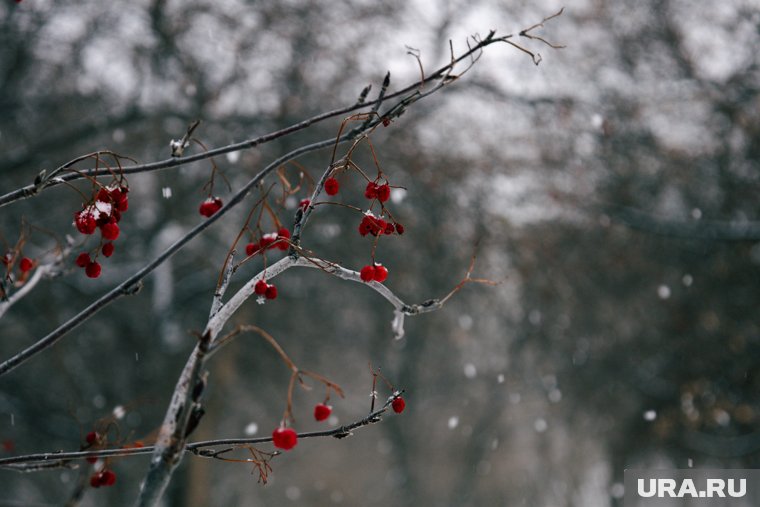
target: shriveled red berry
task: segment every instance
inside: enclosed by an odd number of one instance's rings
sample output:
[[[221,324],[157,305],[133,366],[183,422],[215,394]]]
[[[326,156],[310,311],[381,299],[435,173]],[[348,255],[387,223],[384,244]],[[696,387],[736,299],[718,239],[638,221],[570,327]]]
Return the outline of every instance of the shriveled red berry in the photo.
[[[113,255],[114,251],[114,247],[113,243],[109,242],[104,244],[103,245],[101,249],[102,254],[106,257],[110,257]]]
[[[85,271],[86,275],[91,278],[96,278],[100,276],[101,272],[101,265],[96,261],[90,263],[86,266]]]
[[[268,285],[264,280],[260,280],[255,283],[254,290],[255,294],[260,295],[264,295],[266,292]]]
[[[268,285],[265,291],[265,297],[272,300],[277,298],[277,294],[278,295],[276,286],[272,285]]]
[[[331,406],[322,403],[315,405],[314,412],[314,417],[316,421],[322,421],[327,419],[330,415],[332,410]]]
[[[206,217],[210,217],[222,208],[223,202],[220,198],[216,197],[209,197],[200,205],[199,210],[200,214]]]
[[[27,257],[23,257],[20,262],[19,264],[19,268],[22,273],[24,273],[28,272],[32,269],[34,265],[33,261],[29,258]]]
[[[97,432],[93,431],[86,433],[85,439],[86,441],[89,445],[94,445],[99,440],[99,436]]]
[[[374,199],[378,197],[378,186],[377,184],[373,182],[369,182],[366,187],[365,190],[365,197],[368,199]]]
[[[104,239],[111,241],[116,240],[120,234],[120,230],[118,224],[114,222],[110,222],[105,224],[101,227],[101,233]]]
[[[249,256],[255,255],[254,254],[259,251],[259,247],[258,243],[251,242],[246,245],[246,254]]]
[[[338,181],[334,177],[330,177],[325,181],[324,186],[325,191],[328,195],[332,196],[336,195],[339,191],[340,186]]]
[[[378,282],[383,282],[387,279],[388,273],[388,269],[381,265],[376,264],[374,267],[374,272],[373,279]]]
[[[377,197],[380,202],[386,202],[390,198],[391,192],[390,186],[388,184],[384,184],[377,187]]]
[[[84,252],[79,254],[75,262],[77,266],[83,268],[87,267],[90,263],[91,259],[88,253]]]
[[[393,223],[387,223],[384,230],[384,234],[388,235],[392,235],[395,231],[395,227]]]
[[[362,281],[367,282],[374,280],[375,272],[375,267],[370,265],[366,265],[361,269],[360,273],[360,277]]]
[[[285,450],[289,450],[297,445],[297,433],[291,428],[280,427],[275,429],[272,435],[272,439],[275,447]]]
[[[88,235],[92,234],[96,230],[97,224],[95,218],[91,212],[86,210],[84,210],[75,214],[75,225],[78,231],[83,234]]]
[[[405,400],[401,397],[396,397],[392,402],[391,406],[395,413],[400,413],[404,411],[406,405]]]
[[[395,223],[395,227],[396,231],[399,235],[402,235],[404,232],[404,226],[400,223]]]

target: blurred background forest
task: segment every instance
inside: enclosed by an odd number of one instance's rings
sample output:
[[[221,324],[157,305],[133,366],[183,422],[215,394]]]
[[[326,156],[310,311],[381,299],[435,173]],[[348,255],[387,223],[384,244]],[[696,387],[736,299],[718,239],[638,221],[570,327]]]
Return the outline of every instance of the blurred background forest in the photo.
[[[333,402],[338,425],[362,417],[368,408],[369,361],[406,392],[408,410],[343,440],[308,440],[276,460],[269,485],[258,485],[248,466],[187,457],[171,483],[164,505],[621,506],[624,467],[760,467],[760,420],[760,220],[760,10],[757,1],[575,0],[541,34],[568,47],[558,51],[530,44],[544,56],[538,67],[513,47],[493,45],[463,80],[424,101],[372,137],[384,169],[407,193],[397,192],[392,207],[408,231],[403,237],[381,243],[377,254],[392,271],[386,284],[411,303],[445,295],[461,278],[480,239],[475,275],[503,281],[498,287],[467,286],[443,310],[407,320],[407,338],[395,342],[390,331],[391,307],[370,290],[311,270],[292,270],[277,279],[280,297],[264,307],[250,302],[233,320],[267,328],[302,367],[325,374],[345,387],[347,399]],[[362,88],[392,71],[391,91],[419,79],[419,70],[405,45],[419,50],[426,69],[448,61],[450,40],[461,51],[469,34],[520,31],[563,6],[552,0],[429,0],[372,2],[361,0],[22,1],[0,3],[0,195],[31,182],[38,172],[97,149],[109,149],[145,162],[168,158],[168,140],[179,138],[193,119],[204,121],[195,136],[211,148],[253,137],[354,101]],[[141,294],[120,300],[28,364],[0,379],[0,437],[15,454],[78,448],[83,434],[120,404],[129,410],[119,424],[122,435],[142,439],[158,426],[180,370],[205,322],[220,265],[245,216],[242,205],[150,276]],[[3,360],[42,337],[203,219],[197,211],[211,169],[207,161],[176,169],[131,176],[130,208],[112,261],[96,281],[76,271],[41,285],[3,317],[0,346]],[[238,340],[212,360],[206,415],[191,439],[267,435],[281,418],[289,373],[263,341],[253,336]],[[70,219],[82,204],[76,192],[61,186],[0,211],[0,232],[13,244],[23,218],[62,237],[74,232]],[[351,268],[367,263],[367,243],[355,233],[356,215],[338,207],[318,209],[303,245]],[[60,470],[26,475],[0,470],[0,505],[62,505],[80,472]],[[235,189],[287,149],[337,134],[339,118],[263,147],[215,160]],[[115,487],[90,491],[82,505],[131,505],[148,465],[147,456],[114,462],[119,479]],[[297,430],[322,429],[309,415],[321,391],[296,394]],[[53,237],[36,230],[24,253],[40,258],[55,245]],[[317,176],[329,161],[329,150],[299,160]],[[292,221],[293,204],[280,218]]]

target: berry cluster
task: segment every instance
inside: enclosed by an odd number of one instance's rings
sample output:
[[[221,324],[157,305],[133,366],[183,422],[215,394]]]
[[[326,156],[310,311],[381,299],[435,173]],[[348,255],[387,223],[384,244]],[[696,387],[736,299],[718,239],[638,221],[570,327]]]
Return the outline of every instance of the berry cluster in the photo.
[[[223,202],[221,198],[209,196],[207,199],[202,202],[199,208],[199,213],[203,216],[210,217],[216,213],[223,206]]]
[[[116,473],[109,469],[105,469],[100,471],[93,474],[90,478],[90,483],[91,487],[96,488],[103,486],[111,486],[115,484],[116,480]]]
[[[371,200],[376,199],[382,203],[386,202],[390,198],[391,192],[391,188],[387,182],[383,184],[378,184],[379,179],[368,183],[365,189],[365,197]]]
[[[79,232],[84,235],[93,235],[98,228],[101,234],[100,245],[93,258],[90,252],[84,252],[79,254],[75,262],[78,267],[84,268],[87,276],[91,278],[98,278],[101,273],[101,266],[97,259],[100,252],[105,257],[111,257],[115,251],[113,243],[119,236],[121,231],[119,225],[123,213],[128,210],[128,186],[123,182],[100,188],[92,201],[84,205],[82,210],[74,214],[74,225]]]
[[[258,280],[254,287],[254,293],[258,295],[266,298],[271,300],[276,299],[277,295],[277,289],[275,285],[269,284],[263,280]]]
[[[288,250],[289,246],[289,240],[291,236],[290,231],[284,227],[280,227],[277,232],[268,233],[261,236],[261,239],[257,242],[251,242],[246,245],[246,255],[251,256],[265,250],[278,249],[282,251]]]
[[[377,262],[372,265],[366,265],[362,268],[360,272],[360,276],[361,280],[368,283],[374,281],[382,283],[387,279],[388,273],[388,269]]]

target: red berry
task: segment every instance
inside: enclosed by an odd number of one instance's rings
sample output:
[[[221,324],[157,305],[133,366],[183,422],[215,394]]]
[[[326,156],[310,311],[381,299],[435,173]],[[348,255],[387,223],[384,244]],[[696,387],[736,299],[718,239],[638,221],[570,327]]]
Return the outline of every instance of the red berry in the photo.
[[[390,125],[391,121],[389,118],[386,117],[382,119],[382,123],[384,127],[386,127]]]
[[[401,235],[404,233],[404,229],[405,230],[403,225],[399,223],[395,223],[396,232],[400,235]]]
[[[286,240],[291,237],[289,230],[285,228],[280,228],[278,231],[278,239],[277,246],[280,250],[284,251],[288,249],[290,245]]]
[[[384,234],[388,235],[392,235],[395,231],[395,227],[393,223],[387,223],[384,230]]]
[[[254,254],[259,251],[259,245],[256,243],[251,242],[246,245],[246,254],[249,256],[255,255]]]
[[[404,411],[406,404],[403,398],[399,396],[393,400],[391,406],[395,413],[400,413]]]
[[[85,269],[86,275],[91,278],[96,278],[100,276],[101,272],[101,265],[95,261],[88,264]]]
[[[377,184],[373,182],[369,182],[366,187],[365,190],[365,197],[368,199],[374,199],[378,197],[378,186]]]
[[[91,457],[87,457],[86,460],[88,463],[93,464],[97,462],[98,458],[93,456]]]
[[[109,242],[103,245],[101,250],[103,255],[106,257],[111,257],[114,252],[114,247],[113,243]]]
[[[109,222],[101,227],[101,233],[104,239],[112,241],[117,239],[120,233],[120,230],[118,224],[114,222]]]
[[[79,254],[75,262],[77,266],[83,268],[87,267],[88,263],[89,265],[91,261],[89,254],[85,252]]]
[[[91,487],[95,488],[99,488],[101,484],[100,481],[100,473],[97,473],[92,475],[90,479],[90,483]]]
[[[20,262],[19,266],[20,272],[25,273],[29,271],[33,268],[33,261],[27,257],[23,257]]]
[[[387,279],[388,273],[388,269],[381,265],[376,264],[374,267],[374,280],[378,282],[383,282]]]
[[[101,472],[101,484],[105,486],[111,486],[115,484],[116,480],[116,475],[111,469]]]
[[[128,199],[127,195],[123,194],[119,194],[121,195],[117,198],[114,198],[116,207],[119,211],[124,212],[128,210]]]
[[[328,195],[332,196],[336,195],[339,191],[340,186],[338,181],[334,177],[330,177],[325,181],[324,186],[325,191]]]
[[[269,233],[263,235],[260,242],[261,249],[267,249],[272,247],[277,238],[277,233]]]
[[[75,225],[79,232],[86,235],[90,235],[96,230],[97,224],[95,219],[91,212],[83,210],[75,214]]]
[[[310,199],[304,199],[300,201],[299,206],[301,208],[304,210],[309,207],[310,203],[311,205]]]
[[[375,276],[375,266],[367,265],[362,268],[360,272],[360,276],[361,280],[365,282],[369,282],[373,280]]]
[[[390,198],[391,190],[388,184],[383,184],[377,188],[377,197],[380,202],[385,202]]]
[[[254,290],[255,294],[260,295],[264,295],[266,292],[268,285],[264,280],[260,280],[255,283]]]
[[[332,410],[331,406],[322,403],[315,405],[314,412],[314,417],[316,421],[322,421],[326,419],[330,416]]]
[[[291,428],[280,427],[275,429],[272,435],[272,439],[275,447],[285,450],[289,450],[297,445],[297,433]]]
[[[277,298],[277,290],[276,286],[272,285],[268,285],[265,292],[265,297],[272,300]]]
[[[106,203],[110,203],[112,198],[110,192],[105,188],[101,188],[98,192],[96,197],[96,201],[98,201]]]
[[[206,217],[210,217],[222,208],[223,202],[220,198],[216,197],[209,197],[200,205],[199,210],[200,214]]]
[[[99,435],[94,431],[88,432],[85,438],[86,442],[91,445],[95,444],[99,439]]]

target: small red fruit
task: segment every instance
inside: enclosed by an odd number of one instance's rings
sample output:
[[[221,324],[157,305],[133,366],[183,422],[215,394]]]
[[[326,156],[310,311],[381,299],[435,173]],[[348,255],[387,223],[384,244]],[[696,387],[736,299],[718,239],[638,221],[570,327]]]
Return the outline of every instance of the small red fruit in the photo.
[[[310,199],[302,199],[299,204],[299,207],[305,210],[308,208],[311,203]]]
[[[86,442],[90,445],[91,445],[95,444],[98,440],[99,439],[99,435],[94,431],[90,431],[92,432],[88,432],[85,438]]]
[[[260,280],[255,283],[254,290],[255,294],[259,295],[263,295],[265,294],[268,287],[268,285],[264,280]]]
[[[86,460],[88,463],[93,464],[97,462],[98,458],[93,456],[89,457],[87,457]]]
[[[290,239],[291,235],[288,229],[283,227],[278,230],[278,240],[277,247],[283,251],[288,250],[289,246],[287,239]]]
[[[277,290],[276,286],[272,285],[268,285],[265,291],[265,297],[272,300],[277,298]]]
[[[369,182],[366,187],[365,190],[365,197],[368,199],[374,199],[378,197],[378,186],[377,184],[373,182]]]
[[[395,227],[393,223],[387,223],[384,230],[384,234],[388,235],[392,235],[395,231]]]
[[[101,265],[96,261],[88,263],[85,269],[86,275],[91,278],[98,278],[101,273]]]
[[[375,267],[369,265],[365,265],[360,272],[360,277],[362,281],[367,282],[374,280],[375,274]]]
[[[272,435],[272,439],[275,447],[285,450],[289,450],[297,445],[297,433],[291,428],[280,427],[275,429]]]
[[[78,267],[84,268],[88,266],[91,262],[91,260],[89,254],[85,252],[79,254],[75,262]]]
[[[20,262],[19,267],[20,271],[23,273],[29,272],[33,267],[34,264],[32,260],[27,257],[23,257]]]
[[[103,243],[102,250],[101,248],[102,254],[106,257],[111,257],[114,252],[114,247],[113,243],[109,242],[104,244]]]
[[[334,177],[330,177],[325,181],[324,186],[325,191],[328,195],[332,196],[336,195],[339,191],[340,186],[338,181]]]
[[[314,417],[316,421],[322,421],[327,419],[330,415],[332,410],[331,406],[322,403],[315,405],[314,412]]]
[[[115,484],[116,480],[116,473],[109,469],[101,472],[101,481],[102,485],[107,486],[111,486]]]
[[[390,198],[391,190],[389,184],[384,184],[377,187],[377,197],[379,201],[384,203]]]
[[[404,229],[405,230],[403,225],[399,223],[395,223],[396,232],[400,235],[401,235],[404,233]]]
[[[395,413],[400,413],[404,411],[406,405],[405,400],[401,397],[399,396],[393,400],[391,406]]]
[[[101,227],[101,232],[104,239],[112,241],[117,239],[120,233],[120,230],[118,224],[114,222],[110,222],[105,224]]]
[[[246,254],[249,256],[255,255],[254,254],[259,251],[259,246],[257,243],[251,242],[246,245]]]
[[[90,479],[90,483],[91,487],[95,488],[99,488],[101,484],[100,483],[100,475],[101,474],[97,473],[92,475]]]
[[[97,226],[96,220],[95,219],[91,212],[83,210],[75,214],[75,225],[78,231],[83,234],[88,235],[92,234],[95,230]]]
[[[373,279],[378,282],[383,282],[387,279],[388,273],[388,269],[382,265],[376,264],[374,267],[374,272]]]
[[[210,217],[222,208],[223,202],[220,198],[216,197],[209,197],[200,205],[199,210],[200,214],[206,217]]]

